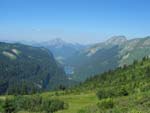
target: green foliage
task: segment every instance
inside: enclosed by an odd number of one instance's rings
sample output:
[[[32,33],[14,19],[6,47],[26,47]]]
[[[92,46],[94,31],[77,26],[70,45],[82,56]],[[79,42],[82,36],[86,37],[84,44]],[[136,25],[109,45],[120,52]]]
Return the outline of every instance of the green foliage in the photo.
[[[3,104],[4,113],[14,113],[16,110],[14,101],[10,99],[6,99],[4,105]]]
[[[89,106],[85,108],[78,111],[77,113],[100,113],[102,112],[99,112],[98,108],[96,107],[98,106],[90,106],[89,108]]]
[[[150,77],[150,67],[147,67],[146,69],[145,76]]]
[[[122,87],[119,91],[119,96],[128,96],[129,94],[126,88],[124,87]]]
[[[116,96],[115,92],[113,90],[109,90],[101,89],[97,92],[97,97],[100,99],[112,97]]]
[[[96,96],[98,97],[99,101],[96,108],[96,105],[86,107],[79,110],[79,113],[149,113],[150,111],[150,95],[150,76],[149,78],[150,72],[150,59],[146,57],[147,58],[143,58],[143,60],[139,62],[136,61],[131,65],[123,67],[120,67],[114,70],[97,75],[86,80],[85,82],[74,88],[74,91],[81,92],[96,92]]]
[[[100,101],[97,105],[99,108],[104,109],[112,109],[114,107],[114,103],[112,98],[107,98],[107,99]]]
[[[104,74],[97,75],[86,80],[86,81],[75,88],[74,89],[79,91],[94,90],[97,92],[97,96],[100,98],[114,97],[117,96],[127,96],[131,94],[136,93],[142,92],[148,90],[149,90],[149,86],[150,86],[149,82],[150,78],[149,76],[150,70],[149,72],[150,63],[150,59],[144,59],[144,60],[140,62],[136,62],[135,64],[127,66],[126,68],[120,67],[115,70],[113,70],[108,72],[102,73]],[[143,65],[140,64],[142,63]]]
[[[1,107],[1,111],[4,111],[6,113],[13,113],[21,111],[35,112],[39,112],[54,113],[56,111],[61,110],[66,108],[67,104],[62,101],[61,101],[57,99],[45,99],[38,95],[34,95],[30,96],[18,96],[11,98],[6,98],[2,103],[4,104],[0,105]]]
[[[60,84],[59,89],[59,90],[63,90],[63,91],[67,88],[65,86]]]
[[[0,99],[0,112],[3,112],[3,108],[4,104],[3,106],[4,102],[4,101]]]
[[[120,96],[128,96],[129,94],[127,89],[125,88],[127,87],[119,87],[121,88],[111,89],[112,88],[106,89],[102,89],[102,88],[98,90],[96,94],[99,99],[108,98],[110,98]]]
[[[48,113],[52,113],[58,110],[60,110],[64,109],[65,105],[63,101],[57,100],[52,100],[50,101],[44,101],[43,104],[42,109],[46,111]]]
[[[41,97],[37,95],[32,95],[34,96],[25,97],[21,96],[17,96],[14,98],[15,104],[17,108],[17,110],[21,110],[34,111],[40,111],[41,110],[42,98]]]
[[[107,98],[99,100],[99,102],[98,103],[94,105],[90,104],[87,106],[78,110],[78,113],[150,113],[150,92],[142,92],[142,93],[131,95],[119,97]],[[64,111],[63,113],[65,113]]]

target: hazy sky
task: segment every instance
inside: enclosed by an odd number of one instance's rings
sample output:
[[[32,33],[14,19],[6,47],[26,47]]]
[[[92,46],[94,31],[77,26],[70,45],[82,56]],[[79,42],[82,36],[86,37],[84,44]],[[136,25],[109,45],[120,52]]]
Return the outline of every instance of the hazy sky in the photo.
[[[150,0],[0,0],[0,39],[11,40],[28,40],[43,41],[50,40],[54,38],[61,38],[65,40],[70,41],[84,43],[91,43],[105,40],[110,37],[114,35],[125,35],[130,38],[141,37],[145,36],[150,35]]]

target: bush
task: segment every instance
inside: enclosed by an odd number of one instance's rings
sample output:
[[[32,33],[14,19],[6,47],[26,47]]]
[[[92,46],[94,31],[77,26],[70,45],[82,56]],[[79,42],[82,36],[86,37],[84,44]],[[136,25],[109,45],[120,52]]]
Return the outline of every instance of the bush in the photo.
[[[48,113],[53,113],[54,112],[65,108],[65,103],[63,101],[57,100],[45,100],[44,102],[43,100],[42,106],[43,112],[44,110]]]
[[[65,109],[67,105],[62,101],[54,99],[44,99],[40,96],[36,95],[32,96],[17,96],[13,98],[9,99],[6,99],[4,103],[3,110],[4,108],[5,113],[12,113],[20,111],[38,112],[54,113],[56,111],[63,109]]]
[[[128,96],[129,94],[126,88],[124,87],[122,87],[119,91],[119,93],[118,91],[119,96]]]
[[[38,96],[39,95],[36,95],[32,96],[18,96],[14,97],[14,100],[15,106],[17,110],[18,111],[22,110],[35,111],[40,111],[41,109],[42,97]]]
[[[6,98],[6,99],[3,106],[4,112],[5,113],[15,113],[16,110],[15,105],[13,99],[10,99]]]
[[[103,109],[111,109],[115,106],[114,105],[113,99],[109,98],[104,100],[103,100],[97,104],[98,108]]]
[[[100,89],[97,93],[98,94],[96,94],[99,99],[110,98],[120,96],[128,96],[129,94],[129,90],[128,92],[129,88],[128,90],[125,86],[120,88],[117,88],[113,89],[115,88],[111,89],[106,89],[108,90],[104,89]]]
[[[0,113],[4,112],[3,111],[3,105],[4,107],[3,103],[4,105],[4,100],[0,100]]]
[[[108,98],[114,97],[116,95],[114,91],[112,90],[102,90],[102,89],[98,91],[97,94],[96,94],[99,99]]]

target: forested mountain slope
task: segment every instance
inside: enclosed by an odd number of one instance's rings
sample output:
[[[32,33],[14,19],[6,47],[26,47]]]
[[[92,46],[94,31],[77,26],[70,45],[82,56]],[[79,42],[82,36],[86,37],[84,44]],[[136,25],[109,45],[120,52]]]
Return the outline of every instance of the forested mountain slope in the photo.
[[[77,113],[150,113],[150,62],[150,58],[146,57],[144,57],[141,62],[133,61],[135,62],[131,65],[127,66],[128,65],[125,65],[114,70],[106,72],[102,74],[99,74],[86,80],[86,81],[75,88],[70,90],[70,92],[74,93],[79,94],[83,97],[82,98],[87,98],[87,94],[89,94],[95,93],[99,100],[98,103],[94,96],[90,97],[92,96],[89,95],[89,98],[95,99],[95,104],[90,104],[85,107],[81,108]]]
[[[111,93],[116,92],[120,90],[124,90],[126,93],[130,94],[135,93],[142,92],[150,90],[150,82],[149,84],[150,78],[150,60],[148,57],[144,57],[140,62],[136,61],[131,65],[127,66],[127,65],[122,66],[124,67],[118,67],[117,69],[108,71],[109,72],[104,72],[103,74],[99,74],[86,80],[86,81],[77,87],[77,89],[80,88],[78,89],[82,91],[91,90],[96,91],[100,89],[104,91],[109,91],[109,89]]]
[[[127,38],[123,36],[117,36],[113,37],[104,42],[92,45],[89,47],[83,50],[71,57],[66,61],[70,66],[74,67],[74,73],[72,77],[76,80],[82,81],[91,76],[97,74],[102,73],[111,69],[114,69],[120,66],[132,64],[134,60],[138,60],[138,61],[142,60],[143,57],[148,56],[150,55],[150,37],[140,38],[129,40],[125,39]]]
[[[58,88],[60,84],[68,86],[68,80],[62,68],[58,67],[54,59],[52,53],[47,50],[43,48],[38,48],[30,46],[28,46],[20,44],[14,44],[2,43],[1,41],[0,46],[0,94],[5,93],[29,93],[37,91],[46,90],[50,90]]]

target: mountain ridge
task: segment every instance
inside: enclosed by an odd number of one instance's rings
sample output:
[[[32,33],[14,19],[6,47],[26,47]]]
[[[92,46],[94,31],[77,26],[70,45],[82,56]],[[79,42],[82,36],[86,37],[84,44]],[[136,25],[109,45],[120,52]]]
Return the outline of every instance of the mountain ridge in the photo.
[[[79,79],[80,81],[82,77],[83,79],[82,80],[84,80],[90,76],[96,74],[106,71],[110,70],[109,69],[113,69],[119,66],[127,65],[132,64],[134,60],[140,60],[145,56],[150,56],[150,37],[140,38],[128,40],[123,36],[118,36],[120,37],[115,36],[104,42],[98,43],[94,45],[92,45],[82,51],[81,51],[73,57],[69,59],[68,64],[72,65],[70,66],[77,68],[74,70],[75,72],[74,76],[73,74],[74,79]],[[90,71],[91,70],[95,73],[90,73]],[[106,68],[107,68],[107,70],[105,70]],[[102,67],[105,67],[105,69],[104,68]],[[108,68],[106,67],[110,67]],[[97,68],[97,72],[96,70]]]
[[[35,46],[33,43],[33,46],[46,48],[51,51],[54,55],[54,57],[58,63],[59,64],[63,67],[66,73],[69,77],[70,78],[77,81],[84,80],[89,77],[98,73],[105,72],[103,71],[108,71],[109,69],[113,69],[119,66],[127,65],[132,64],[134,60],[140,60],[145,56],[150,56],[150,36],[149,36],[142,38],[129,39],[122,35],[118,36],[114,36],[110,38],[103,42],[98,43],[89,45],[83,45],[71,43],[65,41],[59,38],[54,39],[50,41],[43,42],[35,44]]]
[[[69,82],[68,78],[65,74],[64,70],[60,67],[57,64],[51,52],[44,48],[38,47],[34,47],[16,43],[14,44],[2,43],[1,41],[0,46],[0,60],[1,58],[0,65],[0,94],[6,93],[11,94],[15,94],[25,93],[23,94],[34,92],[42,91],[47,90],[51,90],[59,88],[59,85],[63,85],[67,87],[69,86]]]

